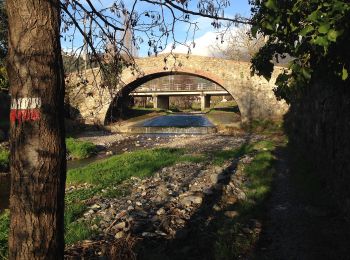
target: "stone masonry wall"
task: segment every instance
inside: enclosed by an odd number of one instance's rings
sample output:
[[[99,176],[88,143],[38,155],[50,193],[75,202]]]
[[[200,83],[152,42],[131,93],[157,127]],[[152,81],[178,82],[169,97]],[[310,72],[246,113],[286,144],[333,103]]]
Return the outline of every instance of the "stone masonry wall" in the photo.
[[[333,195],[340,208],[342,208],[350,218],[350,88],[343,82],[338,83],[332,82],[325,83],[326,81],[319,80],[318,82],[312,85],[301,99],[291,105],[290,110],[286,115],[285,120],[286,127],[290,142],[292,146],[297,148],[295,152],[300,153],[313,165],[313,173],[320,177],[323,182]]]
[[[277,68],[269,82],[261,77],[250,75],[250,63],[244,62],[197,56],[191,56],[188,58],[184,55],[176,55],[176,59],[162,55],[156,57],[152,57],[137,59],[136,62],[138,68],[138,72],[127,69],[124,70],[121,77],[122,82],[118,88],[111,93],[105,89],[98,87],[102,79],[95,69],[93,77],[91,72],[86,74],[89,82],[83,91],[72,91],[76,98],[71,98],[73,105],[80,111],[81,115],[86,121],[99,122],[103,124],[109,107],[115,95],[126,86],[130,86],[134,82],[143,78],[151,79],[159,76],[163,73],[186,73],[203,77],[208,79],[224,87],[235,99],[239,107],[243,121],[255,119],[281,119],[288,109],[288,107],[285,102],[277,100],[273,92],[275,80],[281,69]]]

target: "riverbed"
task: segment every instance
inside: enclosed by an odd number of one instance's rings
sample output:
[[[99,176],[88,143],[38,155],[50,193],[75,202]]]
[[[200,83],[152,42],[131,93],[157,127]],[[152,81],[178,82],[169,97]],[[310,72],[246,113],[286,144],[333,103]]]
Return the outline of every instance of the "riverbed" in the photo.
[[[94,157],[80,160],[73,160],[67,162],[68,169],[72,169],[85,166],[90,163],[106,158],[112,155],[143,149],[148,149],[156,147],[161,147],[171,145],[176,145],[180,142],[186,143],[186,139],[191,139],[195,137],[195,135],[183,134],[187,132],[185,129],[189,127],[212,127],[213,125],[205,115],[178,114],[172,115],[160,116],[143,122],[143,125],[149,127],[176,127],[184,129],[183,133],[175,134],[113,134],[101,131],[83,133],[78,137],[79,139],[92,142],[102,148],[100,152]],[[4,176],[0,175],[0,211],[8,207],[8,201],[10,190],[10,180],[9,175]]]

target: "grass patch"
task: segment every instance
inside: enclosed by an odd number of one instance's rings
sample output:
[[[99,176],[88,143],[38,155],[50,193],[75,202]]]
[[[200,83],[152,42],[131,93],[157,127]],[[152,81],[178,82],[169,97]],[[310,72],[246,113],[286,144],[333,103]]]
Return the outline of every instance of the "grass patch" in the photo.
[[[233,210],[238,212],[238,216],[234,219],[229,219],[223,216],[221,220],[219,221],[220,225],[217,231],[214,249],[216,259],[235,259],[246,258],[250,253],[258,239],[259,235],[259,231],[254,231],[251,222],[252,219],[260,220],[264,218],[264,214],[266,206],[266,201],[271,191],[273,177],[275,172],[274,165],[274,157],[273,152],[275,148],[275,143],[268,141],[262,141],[254,144],[242,146],[236,153],[236,157],[239,154],[243,155],[246,154],[253,156],[253,160],[247,164],[238,163],[237,172],[241,172],[246,180],[240,187],[244,192],[246,196],[245,200],[240,201],[234,205],[228,207],[224,210]]]
[[[8,232],[10,223],[9,210],[4,211],[6,212],[0,213],[0,260],[5,259],[7,259],[8,251]]]
[[[132,176],[142,177],[146,177],[150,176],[159,169],[177,162],[186,161],[201,160],[199,159],[185,154],[185,150],[181,149],[161,148],[162,149],[142,150],[120,155],[113,156],[109,158],[89,165],[85,167],[71,170],[68,172],[67,181],[68,185],[79,183],[88,183],[105,187],[118,184]]]
[[[95,145],[93,143],[84,141],[77,140],[71,137],[70,138],[66,138],[66,142],[67,150],[70,156],[74,159],[81,159],[88,158],[95,154],[97,150]]]
[[[9,167],[9,152],[6,148],[2,147],[0,147],[0,172],[1,170],[6,171]]]
[[[214,165],[221,165],[226,161],[233,158],[238,158],[243,155],[249,152],[252,148],[252,146],[250,145],[242,145],[240,148],[236,149],[224,150],[215,152],[210,155],[212,157],[212,161]]]
[[[92,224],[85,221],[80,221],[82,222],[73,222],[65,226],[65,242],[68,246],[69,245],[76,243],[83,240],[86,240],[92,237],[98,233],[90,228]]]
[[[252,120],[251,122],[243,124],[243,129],[247,131],[247,132],[262,133],[270,134],[272,133],[281,132],[282,130],[282,122],[278,121],[264,120]]]
[[[87,210],[87,206],[82,203],[71,203],[66,205],[64,218],[65,220],[65,243],[69,245],[84,240],[91,238],[92,236],[96,234],[96,231],[92,230],[91,227],[93,224],[82,220],[80,221],[75,221],[81,217],[83,213]]]

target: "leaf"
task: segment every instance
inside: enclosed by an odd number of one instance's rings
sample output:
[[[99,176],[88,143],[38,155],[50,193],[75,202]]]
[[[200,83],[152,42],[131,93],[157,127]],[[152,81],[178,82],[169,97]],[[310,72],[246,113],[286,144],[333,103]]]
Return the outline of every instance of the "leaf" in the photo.
[[[328,39],[324,36],[317,36],[313,41],[314,44],[319,45],[325,47],[326,47],[330,44],[329,43]]]
[[[341,31],[337,31],[333,29],[332,29],[328,31],[327,37],[329,41],[336,42],[337,38],[343,33]]]
[[[328,33],[328,32],[330,28],[330,24],[328,23],[324,23],[320,25],[318,29],[319,32],[324,34]]]
[[[307,79],[311,79],[311,76],[310,69],[306,68],[302,68],[301,73],[302,71],[303,76]]]
[[[318,19],[319,15],[319,11],[317,10],[313,12],[308,16],[308,20],[313,21],[311,22],[316,22]]]
[[[314,27],[311,25],[307,25],[300,33],[301,36],[305,36],[314,30]]]
[[[344,80],[345,81],[348,77],[349,76],[348,73],[347,69],[344,67],[343,66],[342,73],[342,80]]]
[[[269,9],[277,9],[276,0],[267,0],[269,1],[265,2],[265,6]]]

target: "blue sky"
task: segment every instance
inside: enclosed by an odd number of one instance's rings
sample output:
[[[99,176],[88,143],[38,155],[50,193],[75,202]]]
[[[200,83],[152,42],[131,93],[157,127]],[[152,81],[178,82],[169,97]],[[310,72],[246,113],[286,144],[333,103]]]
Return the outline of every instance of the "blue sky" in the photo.
[[[208,45],[215,43],[216,32],[211,25],[212,20],[203,17],[191,16],[190,20],[196,22],[199,27],[195,34],[196,48],[192,50],[194,54],[199,54],[204,52]],[[231,4],[225,11],[225,17],[232,17],[237,14],[239,14],[245,17],[250,17],[250,7],[248,4],[248,0],[231,0]],[[179,23],[176,24],[174,34],[176,39],[181,42],[186,42],[186,34],[188,30],[188,24]],[[139,0],[136,5],[135,9],[139,14],[147,10],[161,10],[156,6]],[[64,50],[69,50],[71,47],[76,48],[82,45],[82,38],[80,35],[76,35],[73,43],[62,40],[62,46]],[[140,44],[140,48],[138,52],[139,56],[147,56],[148,50],[148,46],[145,33],[137,33],[137,35],[145,40],[144,44]],[[114,1],[108,0],[93,0],[94,3],[97,9],[109,7],[113,4]],[[170,12],[164,9],[164,16],[167,22],[170,24],[171,18]],[[124,4],[130,9],[135,0],[124,0]],[[194,10],[196,9],[197,1],[193,0],[190,3],[190,8]],[[172,38],[168,44],[168,51],[172,42]],[[147,17],[143,17],[141,21],[146,21]],[[193,41],[191,39],[187,39],[188,43]],[[179,46],[176,50],[181,49]],[[184,49],[188,48],[181,48]]]

